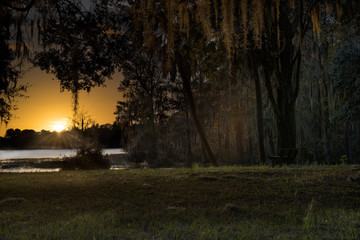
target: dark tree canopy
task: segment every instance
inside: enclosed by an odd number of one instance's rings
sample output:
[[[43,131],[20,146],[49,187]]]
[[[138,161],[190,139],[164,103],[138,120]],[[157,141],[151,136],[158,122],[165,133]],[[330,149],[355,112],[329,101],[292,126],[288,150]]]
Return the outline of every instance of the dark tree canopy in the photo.
[[[0,60],[0,123],[6,123],[10,120],[12,115],[12,111],[16,108],[14,105],[14,98],[22,95],[26,87],[18,84],[18,80],[21,76],[21,72],[19,67],[20,63],[15,61],[16,59],[16,53],[13,49],[14,36],[10,30],[14,25],[16,20],[13,15],[13,12],[6,7],[0,4],[0,51],[1,55]]]
[[[78,92],[82,90],[89,91],[94,87],[101,86],[118,69],[124,76],[119,87],[124,99],[118,103],[116,115],[128,127],[137,126],[150,126],[151,148],[155,148],[157,137],[154,130],[163,128],[166,136],[174,124],[191,117],[192,123],[183,124],[181,128],[186,137],[174,143],[174,148],[181,146],[187,141],[187,153],[192,152],[192,141],[199,146],[202,155],[216,166],[218,157],[225,152],[231,156],[231,142],[235,142],[238,159],[259,157],[263,165],[267,160],[266,151],[276,155],[286,148],[294,149],[302,147],[313,151],[313,159],[318,159],[319,148],[325,149],[327,157],[331,155],[331,142],[335,137],[329,129],[338,127],[333,123],[336,113],[346,120],[346,134],[340,134],[343,123],[336,130],[346,144],[347,155],[352,155],[350,148],[360,140],[360,130],[355,137],[349,129],[360,124],[355,122],[359,115],[359,78],[358,5],[356,1],[302,0],[251,0],[181,0],[149,0],[129,1],[93,0],[90,6],[79,0],[43,1],[30,0],[26,1],[3,1],[0,5],[1,26],[0,93],[0,111],[1,121],[6,122],[10,119],[14,98],[25,88],[16,85],[21,73],[14,63],[25,56],[31,56],[22,26],[27,26],[32,39],[38,40],[39,44],[34,59],[35,65],[56,76],[62,89],[73,93],[75,111],[78,104]],[[354,33],[346,35],[347,27]],[[33,38],[34,30],[39,34]],[[296,162],[293,157],[288,163]],[[335,97],[339,100],[335,106]]]
[[[112,60],[112,56],[108,51],[106,44],[107,35],[103,31],[94,15],[87,12],[79,2],[65,4],[56,3],[50,15],[56,17],[49,17],[42,28],[41,43],[42,51],[38,52],[35,57],[35,62],[41,69],[54,74],[59,81],[62,90],[68,90],[74,94],[74,108],[77,108],[77,98],[79,90],[85,90],[89,92],[93,87],[103,85],[106,78],[111,76],[114,72],[114,64]]]

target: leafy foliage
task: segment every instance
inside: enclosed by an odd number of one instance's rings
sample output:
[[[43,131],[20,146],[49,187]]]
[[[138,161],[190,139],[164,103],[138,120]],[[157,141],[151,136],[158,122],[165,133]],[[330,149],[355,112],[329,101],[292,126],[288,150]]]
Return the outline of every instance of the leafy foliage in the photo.
[[[16,64],[15,61],[16,57],[15,52],[11,47],[11,41],[14,39],[10,32],[10,28],[14,27],[14,19],[11,11],[7,10],[1,3],[0,5],[0,51],[1,55],[0,60],[0,123],[8,123],[12,116],[12,111],[17,108],[14,104],[15,97],[23,96],[24,91],[26,90],[26,86],[18,84],[18,80],[21,76],[20,64]]]
[[[84,146],[79,149],[74,157],[69,157],[65,158],[62,162],[62,168],[65,170],[69,170],[82,169],[86,170],[93,169],[109,169],[110,167],[110,161],[103,154],[101,149],[90,147],[89,147]]]
[[[116,69],[122,71],[124,77],[119,88],[123,95],[117,106],[118,121],[126,131],[123,138],[133,150],[148,159],[160,158],[158,152],[177,153],[164,155],[173,157],[197,155],[216,163],[215,155],[232,163],[255,163],[260,148],[261,162],[265,162],[263,141],[268,152],[276,155],[276,148],[297,147],[301,149],[302,162],[336,163],[344,153],[354,163],[351,149],[358,145],[360,139],[359,104],[359,53],[358,18],[350,19],[357,13],[358,5],[353,1],[276,0],[272,1],[200,0],[167,1],[163,0],[118,1],[106,0],[93,0],[90,8],[83,5],[81,0],[39,1],[34,9],[34,18],[31,24],[33,30],[37,18],[37,26],[41,42],[41,51],[35,55],[35,64],[59,78],[61,89],[73,92],[75,113],[78,105],[78,91],[84,90],[89,91],[94,87],[103,85]],[[1,107],[2,122],[10,119],[11,101],[18,92],[15,81],[20,75],[14,64],[15,54],[19,49],[28,50],[23,43],[21,35],[7,35],[8,27],[2,32],[5,56],[2,65],[2,89]],[[31,1],[28,9],[23,1],[18,1],[12,5],[6,1],[1,3],[2,26],[15,26],[10,29],[20,33],[24,12],[28,11],[35,1]],[[5,16],[19,10],[19,22],[7,24]],[[9,42],[16,40],[15,53],[9,46]],[[333,117],[340,112],[339,119],[347,119],[346,124]],[[84,133],[84,121],[78,121]],[[255,116],[265,116],[254,123]],[[329,64],[332,60],[332,76],[329,70]],[[338,105],[334,105],[335,91]],[[262,102],[265,91],[268,98]],[[328,160],[329,156],[335,156],[333,161]]]
[[[332,69],[332,76],[335,82],[335,86],[337,91],[338,100],[341,107],[339,117],[343,119],[346,118],[352,120],[356,120],[360,118],[360,48],[359,43],[352,42],[354,43],[346,43],[341,45],[337,50],[334,57]]]
[[[94,16],[86,11],[78,1],[72,2],[56,2],[53,8],[49,18],[41,29],[42,51],[37,53],[35,57],[35,62],[41,69],[54,74],[60,82],[61,89],[71,91],[74,95],[74,108],[76,111],[78,104],[78,91],[85,90],[88,92],[94,87],[103,85],[106,77],[110,77],[114,72],[114,65],[111,56],[107,50],[106,43],[106,34],[103,34],[101,27],[97,27],[99,24]]]

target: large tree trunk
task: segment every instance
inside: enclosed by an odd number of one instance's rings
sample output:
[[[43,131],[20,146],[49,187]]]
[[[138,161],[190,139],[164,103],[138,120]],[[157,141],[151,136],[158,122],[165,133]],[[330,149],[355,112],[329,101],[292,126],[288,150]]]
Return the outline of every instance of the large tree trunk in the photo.
[[[254,151],[252,135],[251,127],[249,125],[248,127],[248,142],[249,140],[248,149],[248,157],[249,155],[248,160],[249,164],[253,165],[256,164],[253,160],[254,160]]]
[[[296,148],[296,130],[295,109],[295,105],[289,105],[284,107],[280,114],[280,115],[276,120],[277,131],[278,137],[278,150],[281,148]]]
[[[191,139],[190,126],[188,110],[187,108],[185,112],[186,114],[186,130],[187,146],[187,164],[190,168],[192,164],[192,156]]]
[[[183,87],[184,92],[186,96],[186,101],[189,107],[190,112],[194,123],[201,140],[201,142],[204,147],[206,153],[209,160],[214,166],[218,166],[218,164],[214,155],[206,138],[205,132],[204,131],[201,125],[197,115],[195,103],[191,87],[191,66],[188,60],[188,58],[184,57],[178,52],[175,53],[176,62],[180,75],[182,79]]]
[[[330,165],[332,161],[331,158],[331,146],[330,142],[331,136],[330,134],[329,123],[327,123],[326,130],[326,164]]]
[[[269,98],[272,104],[274,115],[276,121],[277,141],[277,152],[282,148],[296,148],[296,129],[295,106],[295,100],[297,95],[290,94],[291,90],[290,91],[291,85],[290,87],[278,86],[276,100],[273,94],[273,89],[271,85],[271,81],[270,74],[267,70],[264,71],[265,81],[265,85],[266,85]],[[290,162],[296,159],[289,159]]]
[[[266,161],[266,157],[264,143],[264,133],[263,118],[262,97],[260,81],[258,71],[258,65],[256,62],[254,54],[251,54],[249,58],[250,64],[250,68],[252,72],[252,77],[254,81],[255,86],[256,98],[256,117],[257,121],[258,139],[259,145],[260,159],[260,163],[264,165]]]
[[[225,156],[228,158],[226,159],[231,159],[230,142],[229,123],[226,123],[225,121],[226,126],[225,124],[225,135],[224,142]]]
[[[327,83],[330,82],[328,77],[324,71],[324,69],[321,65],[321,68],[323,72],[322,83],[320,83],[320,93],[321,99],[320,104],[322,112],[321,120],[323,131],[322,129],[323,134],[323,138],[325,142],[325,151],[326,157],[325,161],[328,166],[331,162],[331,153],[330,134],[331,130],[330,129],[329,102],[329,94],[330,94],[327,87]]]
[[[147,147],[148,146],[149,159],[150,163],[155,163],[155,160],[156,162],[158,156],[157,149],[157,139],[155,125],[155,119],[154,102],[153,95],[151,92],[151,95],[149,97],[149,103],[148,101],[149,107],[149,120],[147,132],[148,138],[145,139],[150,142],[146,143]]]
[[[258,74],[257,74],[255,75],[254,76],[255,87],[256,93],[256,114],[257,122],[258,136],[260,159],[261,164],[265,164],[266,160],[266,157],[264,143],[264,135],[263,118],[262,99],[261,93],[260,82]]]
[[[345,150],[347,158],[349,162],[352,162],[352,153],[351,148],[352,142],[351,144],[350,127],[350,120],[348,120],[346,121],[345,132]]]
[[[238,161],[242,165],[245,161],[244,138],[243,136],[244,132],[244,125],[242,119],[240,121],[240,119],[236,122],[235,127],[236,144]]]
[[[219,113],[217,118],[218,122],[218,133],[217,131],[218,137],[218,142],[219,152],[219,156],[223,156],[222,145],[222,137],[221,128],[220,115]],[[220,114],[220,110],[219,108],[219,112]]]
[[[265,134],[267,139],[269,152],[270,155],[275,155],[275,151],[274,136],[273,128],[266,127]]]
[[[295,109],[295,102],[297,98],[299,90],[299,80],[301,57],[301,51],[302,33],[298,33],[298,29],[302,32],[306,28],[303,24],[302,13],[302,1],[300,1],[299,12],[299,22],[292,22],[288,16],[289,7],[285,4],[281,4],[277,10],[278,14],[276,21],[276,26],[265,29],[267,37],[267,41],[263,45],[261,52],[263,54],[261,59],[264,72],[266,90],[273,109],[274,115],[276,121],[278,142],[278,151],[282,148],[296,148],[296,132]],[[298,41],[294,41],[297,32],[299,36]],[[297,28],[292,24],[299,23],[299,28]],[[296,159],[289,159],[289,163],[294,161]]]
[[[356,141],[355,146],[359,146],[360,146],[360,118],[357,122],[356,138]],[[356,153],[356,157],[355,161],[358,162],[360,161],[360,149],[357,147]]]
[[[328,165],[332,162],[331,157],[331,147],[330,138],[331,134],[330,123],[330,110],[331,94],[332,94],[331,90],[331,86],[332,82],[330,78],[326,72],[323,62],[326,62],[326,58],[323,59],[321,48],[319,48],[318,53],[318,63],[322,72],[322,76],[319,80],[320,98],[321,116],[322,131],[324,135],[323,138],[325,142],[325,149],[326,157],[325,161]],[[328,52],[328,46],[325,42],[322,46],[324,48],[323,52]]]

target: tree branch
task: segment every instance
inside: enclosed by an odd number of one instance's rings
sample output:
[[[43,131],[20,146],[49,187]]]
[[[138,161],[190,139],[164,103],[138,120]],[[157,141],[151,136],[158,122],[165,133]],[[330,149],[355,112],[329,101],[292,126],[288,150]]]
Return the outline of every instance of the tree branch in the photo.
[[[28,12],[34,5],[36,1],[37,0],[31,0],[31,1],[27,6],[23,7],[16,7],[11,5],[8,1],[4,1],[3,4],[11,9],[16,10],[14,11]]]
[[[275,114],[279,117],[281,116],[278,105],[276,102],[273,91],[271,83],[271,80],[268,72],[264,64],[263,65],[263,70],[264,74],[265,86],[266,86],[269,99],[273,107],[274,111]]]
[[[297,63],[295,71],[296,71],[295,76],[295,89],[292,101],[292,105],[296,100],[299,92],[299,80],[300,74],[301,58],[301,50],[300,46],[297,53],[297,57],[295,58],[297,61]]]

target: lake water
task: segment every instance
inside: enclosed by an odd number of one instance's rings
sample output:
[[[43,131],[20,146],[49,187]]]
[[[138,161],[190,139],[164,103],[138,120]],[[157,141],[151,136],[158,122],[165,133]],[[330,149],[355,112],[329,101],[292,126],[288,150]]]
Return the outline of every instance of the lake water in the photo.
[[[57,172],[61,170],[60,168],[42,168],[32,167],[28,166],[28,163],[32,163],[49,162],[55,161],[64,157],[74,156],[76,153],[76,149],[35,149],[33,150],[0,150],[0,173],[18,173],[41,172]],[[118,156],[127,153],[121,148],[116,148],[112,149],[103,149],[103,154],[112,156],[110,155]],[[115,170],[119,170],[124,167],[115,165],[110,169]],[[15,164],[16,166],[8,166]]]
[[[58,172],[62,169],[60,168],[42,168],[24,167],[15,167],[17,168],[0,169],[0,173],[37,173],[54,172]]]
[[[65,157],[74,156],[76,153],[76,149],[34,149],[32,150],[0,150],[0,160],[15,159],[28,159],[49,158],[61,158]],[[121,148],[115,148],[113,149],[103,149],[103,153],[106,154],[110,155],[117,154],[125,154],[125,151]]]

